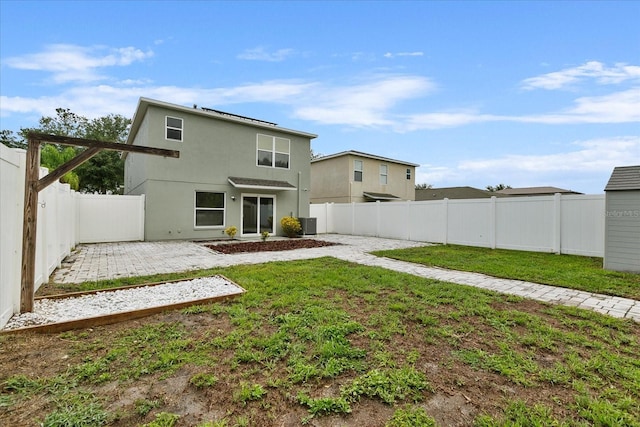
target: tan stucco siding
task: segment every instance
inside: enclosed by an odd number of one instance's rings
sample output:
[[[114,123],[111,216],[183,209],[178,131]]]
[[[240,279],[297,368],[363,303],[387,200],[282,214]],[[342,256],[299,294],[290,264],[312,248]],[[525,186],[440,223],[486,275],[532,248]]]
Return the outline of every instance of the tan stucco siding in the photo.
[[[342,203],[346,203],[350,202],[350,176],[352,173],[349,168],[349,159],[344,157],[313,163],[311,165],[311,203],[323,203],[327,202]]]
[[[415,166],[407,165],[352,155],[345,155],[311,163],[311,176],[312,180],[311,203],[318,203],[332,202],[339,203],[363,202],[367,201],[363,195],[364,192],[383,193],[392,194],[403,200],[415,200]],[[354,181],[354,172],[355,160],[361,160],[363,164],[362,182]],[[382,184],[380,180],[380,165],[387,165],[387,184]],[[407,169],[411,170],[410,180],[405,177]]]

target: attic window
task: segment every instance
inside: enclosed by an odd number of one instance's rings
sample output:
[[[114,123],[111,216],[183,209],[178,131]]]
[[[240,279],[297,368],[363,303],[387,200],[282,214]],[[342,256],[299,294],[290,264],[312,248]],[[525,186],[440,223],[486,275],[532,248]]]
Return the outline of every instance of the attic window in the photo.
[[[169,140],[182,141],[183,125],[183,119],[174,117],[166,116],[166,139]]]

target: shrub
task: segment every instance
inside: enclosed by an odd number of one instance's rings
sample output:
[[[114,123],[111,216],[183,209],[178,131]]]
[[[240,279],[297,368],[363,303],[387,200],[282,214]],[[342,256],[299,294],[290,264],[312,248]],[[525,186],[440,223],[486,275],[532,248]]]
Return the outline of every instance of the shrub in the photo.
[[[298,219],[293,217],[288,216],[281,219],[280,223],[285,234],[289,237],[295,237],[302,229],[301,225]]]
[[[234,238],[237,233],[237,227],[233,226],[230,226],[225,229],[225,233],[232,239]]]
[[[270,235],[271,234],[267,231],[263,231],[262,233],[261,231],[261,238],[263,242],[267,242],[266,241]]]

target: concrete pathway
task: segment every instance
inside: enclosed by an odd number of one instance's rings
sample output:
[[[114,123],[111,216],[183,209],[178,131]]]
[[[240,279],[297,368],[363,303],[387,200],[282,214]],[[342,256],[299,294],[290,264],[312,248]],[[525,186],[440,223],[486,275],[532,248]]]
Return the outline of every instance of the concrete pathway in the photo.
[[[343,260],[371,266],[381,267],[422,277],[471,286],[556,304],[579,307],[621,318],[630,318],[640,323],[640,301],[521,281],[496,278],[482,274],[448,270],[373,256],[369,252],[387,249],[398,249],[425,245],[425,243],[367,237],[329,234],[320,235],[315,238],[341,244],[336,246],[288,251],[252,253],[227,255],[213,252],[199,243],[178,241],[104,243],[79,246],[75,252],[63,262],[62,267],[54,272],[53,281],[59,283],[76,283],[116,278],[186,271],[243,264],[256,264],[275,261],[284,261],[308,259],[330,256]]]

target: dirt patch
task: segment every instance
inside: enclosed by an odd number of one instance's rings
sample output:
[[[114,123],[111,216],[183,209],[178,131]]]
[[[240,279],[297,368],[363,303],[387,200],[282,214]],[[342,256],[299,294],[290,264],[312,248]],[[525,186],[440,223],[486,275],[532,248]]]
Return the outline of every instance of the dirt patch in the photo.
[[[241,242],[226,242],[214,244],[207,244],[205,246],[217,252],[227,254],[258,252],[273,251],[281,251],[322,247],[336,245],[336,243],[328,242],[320,240],[310,239],[291,238],[284,240],[261,241]]]

